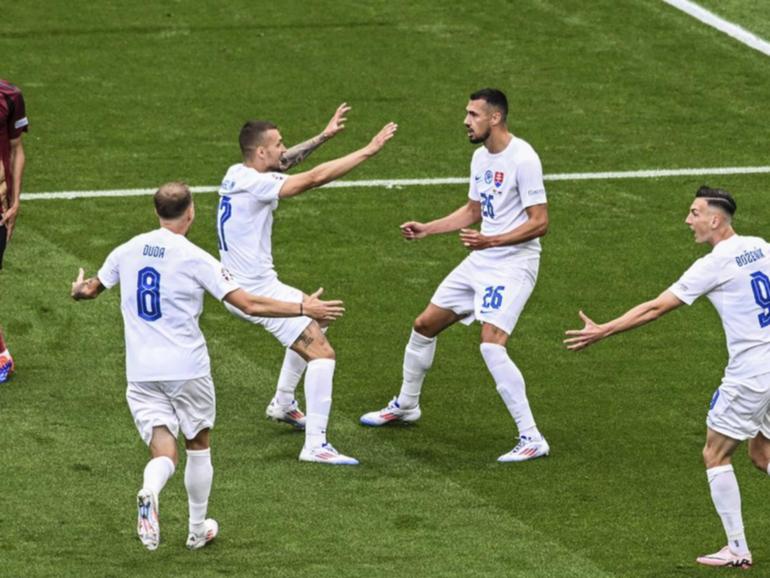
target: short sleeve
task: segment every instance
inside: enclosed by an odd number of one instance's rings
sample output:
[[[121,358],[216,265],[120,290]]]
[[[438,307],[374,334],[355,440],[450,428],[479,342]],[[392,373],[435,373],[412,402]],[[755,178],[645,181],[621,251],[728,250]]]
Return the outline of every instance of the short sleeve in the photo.
[[[202,250],[197,250],[195,254],[194,262],[195,278],[203,288],[218,300],[221,301],[226,295],[240,288],[234,280],[229,272],[222,264],[209,254]]]
[[[10,139],[13,140],[21,136],[22,132],[27,132],[29,123],[26,114],[24,98],[21,91],[17,91],[10,97],[13,102],[13,114],[9,121],[9,131]]]
[[[278,199],[279,194],[284,182],[289,176],[278,172],[260,173],[255,172],[254,177],[245,189],[253,195],[261,202],[269,203]]]
[[[105,288],[109,289],[118,284],[120,280],[119,261],[119,256],[122,246],[115,249],[110,253],[102,266],[99,270],[97,274],[98,279]]]
[[[668,290],[687,305],[691,305],[697,298],[710,292],[719,284],[719,275],[720,271],[708,254],[707,256],[696,261]]]
[[[471,173],[469,186],[468,197],[470,200],[478,202],[480,201],[480,197],[478,189],[478,184],[483,177],[475,174],[475,164],[473,161],[471,162],[470,173]],[[474,157],[475,160],[475,154]]]
[[[517,165],[516,172],[517,188],[524,208],[536,205],[543,204],[547,202],[546,194],[541,163],[537,155],[533,154]]]

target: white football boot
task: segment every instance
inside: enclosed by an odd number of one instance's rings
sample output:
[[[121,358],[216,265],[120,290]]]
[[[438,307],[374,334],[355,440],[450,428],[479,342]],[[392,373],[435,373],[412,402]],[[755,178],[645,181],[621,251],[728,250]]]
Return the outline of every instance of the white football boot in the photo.
[[[752,556],[750,552],[745,554],[736,554],[732,552],[729,546],[725,546],[719,551],[715,553],[701,556],[696,559],[697,563],[708,566],[721,567],[729,567],[745,569],[749,569],[752,565]]]
[[[277,403],[274,397],[267,407],[265,412],[268,419],[289,424],[299,430],[304,430],[305,426],[306,418],[303,412],[299,409],[297,401],[293,400],[289,406],[282,406]]]
[[[327,442],[316,448],[310,448],[304,446],[299,456],[299,461],[320,463],[332,465],[357,465],[360,463],[356,459],[339,453],[331,444]]]
[[[196,550],[202,548],[215,539],[219,531],[218,523],[213,519],[208,518],[204,522],[204,529],[202,533],[197,533],[193,532],[189,534],[186,543],[186,547],[191,550]]]
[[[401,421],[399,422],[410,423],[415,422],[421,418],[421,411],[419,405],[414,408],[401,408],[397,401],[397,397],[394,397],[385,408],[378,411],[370,412],[363,415],[360,419],[360,423],[367,426],[376,427],[382,426],[392,422]]]
[[[158,508],[158,500],[156,495],[149,490],[141,489],[137,495],[137,505],[138,509],[137,524],[137,533],[143,545],[149,550],[153,551],[157,549],[159,544],[160,538]]]
[[[530,460],[549,455],[550,449],[549,445],[544,437],[534,438],[524,436],[520,436],[518,444],[509,452],[500,456],[497,461],[502,463],[519,462]]]

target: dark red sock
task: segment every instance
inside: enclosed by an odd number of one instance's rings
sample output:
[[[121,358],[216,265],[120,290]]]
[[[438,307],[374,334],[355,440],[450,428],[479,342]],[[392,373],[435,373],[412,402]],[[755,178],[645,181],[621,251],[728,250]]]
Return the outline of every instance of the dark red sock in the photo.
[[[1,352],[5,351],[6,347],[6,343],[5,345],[3,334],[1,329],[0,332],[0,352]]]

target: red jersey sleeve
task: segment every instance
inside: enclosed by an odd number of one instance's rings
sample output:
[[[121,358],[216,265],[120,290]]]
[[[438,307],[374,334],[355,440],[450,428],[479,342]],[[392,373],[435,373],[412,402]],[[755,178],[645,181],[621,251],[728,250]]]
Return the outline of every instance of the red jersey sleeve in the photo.
[[[24,98],[20,90],[10,96],[14,104],[13,109],[13,113],[9,119],[9,131],[10,139],[13,140],[21,136],[22,133],[28,131],[29,122],[26,114]]]
[[[26,113],[25,102],[21,90],[17,87],[5,81],[0,80],[0,95],[5,100],[6,126],[4,131],[8,136],[8,140],[14,140],[20,137],[22,133],[28,131],[29,122]]]

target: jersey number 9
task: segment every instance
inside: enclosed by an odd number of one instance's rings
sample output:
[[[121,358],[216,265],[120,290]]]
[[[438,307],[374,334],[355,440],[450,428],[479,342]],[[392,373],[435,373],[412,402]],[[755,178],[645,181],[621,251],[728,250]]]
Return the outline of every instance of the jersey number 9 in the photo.
[[[755,301],[764,311],[758,315],[758,320],[761,328],[767,327],[770,323],[770,278],[761,271],[758,271],[751,274],[751,285]]]

